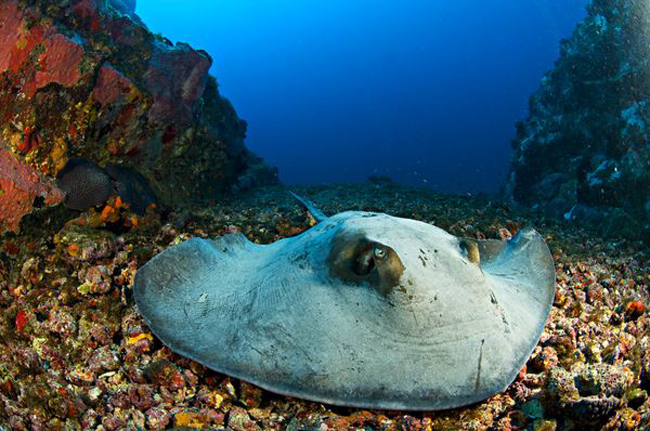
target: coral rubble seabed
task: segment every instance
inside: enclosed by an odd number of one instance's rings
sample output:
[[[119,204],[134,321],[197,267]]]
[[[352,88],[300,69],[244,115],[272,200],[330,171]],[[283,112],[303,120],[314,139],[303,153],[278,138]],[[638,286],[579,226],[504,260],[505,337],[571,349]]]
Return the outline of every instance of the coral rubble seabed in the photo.
[[[102,211],[90,210],[65,224],[57,209],[24,218],[20,236],[6,234],[0,241],[0,429],[101,429],[226,428],[237,430],[272,429],[470,429],[633,429],[650,427],[650,361],[648,312],[650,279],[648,252],[639,242],[604,240],[571,224],[548,222],[529,214],[516,213],[503,205],[468,196],[448,196],[391,185],[364,184],[293,188],[310,198],[327,214],[352,209],[383,212],[433,223],[458,236],[509,238],[524,224],[533,224],[547,239],[557,263],[557,296],[544,333],[530,360],[507,391],[470,407],[440,412],[404,412],[370,411],[331,406],[276,395],[215,372],[171,352],[156,339],[137,312],[132,296],[132,281],[137,268],[166,247],[193,236],[211,237],[239,230],[255,241],[265,243],[304,232],[314,222],[282,187],[270,187],[245,193],[202,210],[170,215],[165,221],[151,209],[139,217],[118,201],[111,199]]]

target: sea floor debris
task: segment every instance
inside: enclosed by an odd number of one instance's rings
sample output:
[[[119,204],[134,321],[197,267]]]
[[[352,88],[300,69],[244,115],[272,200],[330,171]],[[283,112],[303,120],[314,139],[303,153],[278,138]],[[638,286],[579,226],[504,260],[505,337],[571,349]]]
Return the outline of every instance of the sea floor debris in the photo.
[[[138,267],[167,246],[194,236],[211,237],[238,230],[253,241],[264,243],[300,233],[313,223],[282,186],[251,191],[204,209],[171,215],[163,221],[152,210],[140,217],[112,203],[112,218],[92,210],[65,224],[55,208],[44,220],[24,220],[20,235],[5,235],[0,242],[0,429],[101,429],[228,428],[236,430],[273,429],[429,429],[506,430],[641,429],[650,427],[650,328],[647,307],[650,302],[650,254],[643,244],[624,240],[603,240],[570,224],[554,223],[516,212],[501,204],[467,196],[447,196],[416,189],[362,184],[294,188],[314,200],[327,215],[350,209],[378,211],[433,223],[458,236],[507,238],[529,223],[544,235],[555,257],[558,278],[555,302],[540,343],[508,391],[469,407],[433,413],[411,413],[343,408],[276,395],[217,373],[171,352],[155,338],[135,308],[132,296],[133,277]]]

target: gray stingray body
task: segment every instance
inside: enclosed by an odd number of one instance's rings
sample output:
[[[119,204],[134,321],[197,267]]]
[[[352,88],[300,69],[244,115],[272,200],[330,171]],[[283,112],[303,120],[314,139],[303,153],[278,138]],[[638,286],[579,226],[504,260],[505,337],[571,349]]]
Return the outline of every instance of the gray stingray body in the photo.
[[[375,213],[350,211],[325,218],[303,234],[266,245],[253,244],[240,234],[229,234],[214,240],[192,239],[173,246],[153,258],[136,273],[135,297],[139,310],[155,334],[174,351],[218,371],[242,379],[278,393],[334,404],[371,408],[425,410],[452,408],[477,402],[506,389],[520,371],[538,341],[551,308],[555,290],[555,267],[547,246],[537,231],[525,229],[509,242],[463,240],[427,223]]]

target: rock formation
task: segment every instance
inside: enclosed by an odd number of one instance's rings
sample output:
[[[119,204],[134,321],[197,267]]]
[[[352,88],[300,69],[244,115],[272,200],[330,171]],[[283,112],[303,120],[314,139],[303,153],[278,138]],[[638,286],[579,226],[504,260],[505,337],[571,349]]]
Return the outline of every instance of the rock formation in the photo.
[[[219,94],[216,80],[207,74],[212,61],[208,54],[183,43],[174,45],[164,38],[151,33],[134,14],[134,1],[116,0],[25,1],[4,0],[0,5],[0,232],[17,229],[22,216],[32,211],[35,199],[40,198],[38,203],[53,204],[64,200],[52,181],[70,158],[81,157],[101,166],[122,165],[134,168],[145,177],[163,204],[183,206],[217,197],[224,192],[276,181],[275,172],[244,147],[246,123],[238,118],[231,104]],[[19,194],[21,205],[13,204]]]
[[[588,222],[597,226],[606,234],[617,234],[644,238],[650,225],[650,63],[649,47],[650,39],[649,12],[643,0],[628,0],[615,2],[595,0],[589,5],[586,18],[576,29],[570,39],[562,41],[560,57],[554,68],[543,77],[540,87],[531,97],[529,118],[517,124],[517,132],[512,144],[515,151],[511,171],[506,186],[506,194],[516,202],[539,210],[552,217],[560,217],[577,222]]]

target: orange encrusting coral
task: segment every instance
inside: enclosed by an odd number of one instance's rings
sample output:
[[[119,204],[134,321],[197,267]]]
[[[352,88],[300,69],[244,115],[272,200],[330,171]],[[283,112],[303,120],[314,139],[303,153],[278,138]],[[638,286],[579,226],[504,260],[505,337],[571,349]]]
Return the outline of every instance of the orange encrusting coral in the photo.
[[[79,245],[73,243],[68,246],[68,254],[73,257],[77,257],[79,255],[80,249]]]
[[[630,302],[626,306],[626,314],[633,320],[637,318],[643,314],[646,308],[645,304],[640,300],[635,300]]]

